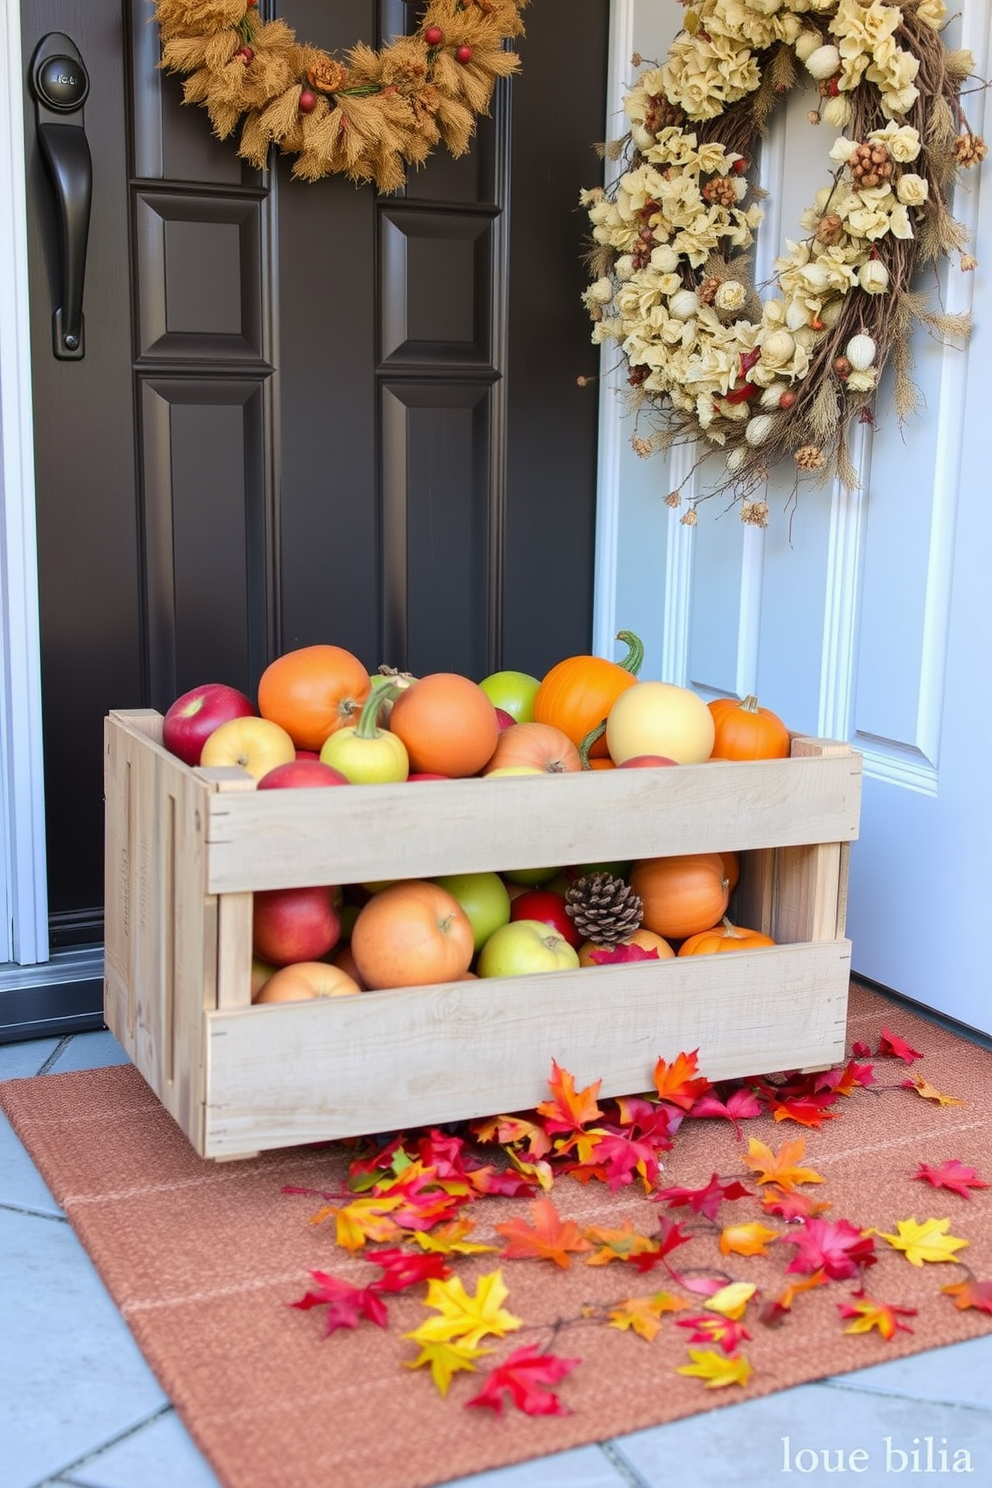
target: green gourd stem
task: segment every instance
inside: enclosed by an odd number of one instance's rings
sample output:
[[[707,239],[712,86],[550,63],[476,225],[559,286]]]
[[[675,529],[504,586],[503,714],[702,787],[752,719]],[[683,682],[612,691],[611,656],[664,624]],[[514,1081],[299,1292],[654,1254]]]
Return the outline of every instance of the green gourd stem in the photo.
[[[591,748],[606,731],[607,721],[605,718],[581,740],[578,748],[581,766],[582,770],[591,770],[592,766],[589,757]]]
[[[622,629],[615,638],[628,646],[628,654],[617,664],[636,677],[644,660],[644,644],[635,633]]]
[[[358,723],[355,728],[355,737],[370,740],[380,737],[382,732],[378,727],[378,718],[383,705],[398,696],[402,689],[394,683],[388,683],[384,685],[373,686],[367,699],[362,708]]]

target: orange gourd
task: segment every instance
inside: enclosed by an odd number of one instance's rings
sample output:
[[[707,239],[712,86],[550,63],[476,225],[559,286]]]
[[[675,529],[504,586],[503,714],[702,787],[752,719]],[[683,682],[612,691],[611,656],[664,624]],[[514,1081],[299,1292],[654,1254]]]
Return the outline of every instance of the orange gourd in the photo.
[[[745,760],[786,758],[790,755],[791,742],[789,732],[783,721],[769,709],[759,707],[757,697],[749,695],[739,702],[731,698],[715,699],[708,704],[715,726],[715,741],[711,755],[712,759]]]
[[[630,631],[621,631],[616,638],[628,645],[628,654],[620,663],[590,655],[578,655],[560,661],[544,676],[534,700],[534,720],[559,728],[577,748],[590,732],[605,720],[618,696],[635,682],[644,654],[643,643]],[[588,752],[594,758],[607,757],[606,737],[599,737]]]
[[[492,770],[510,767],[529,766],[552,774],[581,770],[579,751],[563,731],[552,726],[534,721],[517,724],[502,731],[495,748],[486,766],[486,775]]]
[[[434,673],[414,681],[394,699],[389,718],[389,730],[401,739],[408,753],[411,772],[430,772],[452,777],[471,776],[480,771],[494,752],[500,733],[495,708],[479,685],[458,673]]]
[[[371,685],[367,670],[354,655],[342,647],[326,644],[316,644],[285,653],[274,660],[263,672],[258,687],[258,705],[261,716],[279,724],[290,736],[297,749],[318,751],[333,732],[357,721]]]
[[[721,854],[714,852],[642,859],[634,863],[629,880],[633,892],[641,898],[643,907],[642,924],[667,939],[682,940],[718,923],[726,912],[729,899],[729,884]]]
[[[678,951],[679,956],[701,955],[751,950],[776,944],[772,938],[760,932],[733,924],[725,916],[721,923],[687,938]]]

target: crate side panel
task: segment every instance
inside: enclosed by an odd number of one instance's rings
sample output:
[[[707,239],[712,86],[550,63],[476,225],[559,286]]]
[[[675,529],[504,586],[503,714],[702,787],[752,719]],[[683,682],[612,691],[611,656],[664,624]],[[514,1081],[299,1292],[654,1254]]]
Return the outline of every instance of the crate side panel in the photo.
[[[846,940],[660,963],[659,967],[623,966],[411,989],[209,1015],[205,1155],[222,1156],[286,1145],[526,1109],[545,1097],[552,1058],[571,1071],[580,1087],[601,1078],[603,1095],[648,1091],[655,1060],[698,1048],[701,1071],[714,1080],[809,1065],[832,1064],[843,1057],[851,948]]]
[[[208,889],[217,893],[324,883],[348,883],[388,877],[428,877],[443,873],[551,866],[682,853],[851,840],[858,835],[862,760],[849,752],[845,756],[745,762],[712,761],[703,765],[528,777],[447,781],[411,788],[405,784],[330,790],[299,790],[212,797]]]

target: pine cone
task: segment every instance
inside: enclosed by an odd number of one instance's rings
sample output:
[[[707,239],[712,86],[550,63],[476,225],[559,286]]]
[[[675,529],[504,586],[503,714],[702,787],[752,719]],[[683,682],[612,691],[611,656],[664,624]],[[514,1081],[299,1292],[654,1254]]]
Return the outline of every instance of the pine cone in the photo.
[[[567,912],[581,935],[601,946],[614,946],[627,938],[640,926],[643,908],[641,899],[625,881],[606,872],[583,876],[567,890],[565,896]]]

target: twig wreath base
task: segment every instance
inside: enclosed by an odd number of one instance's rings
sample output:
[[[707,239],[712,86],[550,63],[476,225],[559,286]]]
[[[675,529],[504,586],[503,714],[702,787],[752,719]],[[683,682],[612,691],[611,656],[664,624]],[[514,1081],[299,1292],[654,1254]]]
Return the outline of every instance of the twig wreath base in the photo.
[[[963,270],[975,269],[964,228],[951,215],[947,201],[958,171],[983,160],[987,145],[966,125],[960,93],[975,64],[969,51],[946,49],[939,33],[947,14],[939,0],[698,0],[663,64],[648,66],[624,101],[631,133],[603,149],[622,169],[611,185],[582,192],[594,236],[588,257],[593,280],[583,297],[594,324],[593,341],[617,346],[626,365],[636,453],[645,457],[679,443],[696,443],[700,463],[722,450],[725,465],[708,494],[729,493],[745,522],[766,526],[769,508],[759,493],[771,467],[786,458],[800,477],[859,484],[848,449],[851,420],[873,421],[870,403],[882,370],[892,358],[895,409],[901,420],[919,408],[919,395],[911,380],[910,335],[918,323],[942,340],[966,337],[970,317],[936,311],[913,285],[918,269],[954,254]],[[776,104],[805,77],[818,85],[817,105],[807,117],[841,131],[831,148],[832,176],[800,219],[805,236],[776,258],[770,298],[759,297],[746,255],[763,214],[749,174],[755,149]],[[681,520],[696,523],[695,497]],[[684,500],[679,489],[665,499],[675,508]]]
[[[520,14],[528,0],[429,0],[415,33],[378,51],[360,42],[342,60],[316,47],[298,43],[292,29],[281,20],[261,21],[255,0],[155,0],[155,15],[161,31],[163,68],[185,75],[184,101],[205,106],[217,137],[228,139],[242,123],[237,154],[259,169],[265,167],[271,145],[296,157],[292,174],[310,182],[336,172],[389,193],[403,186],[408,165],[421,165],[440,142],[456,157],[467,152],[479,115],[487,112],[496,80],[517,70],[518,57],[503,45],[523,32]]]

